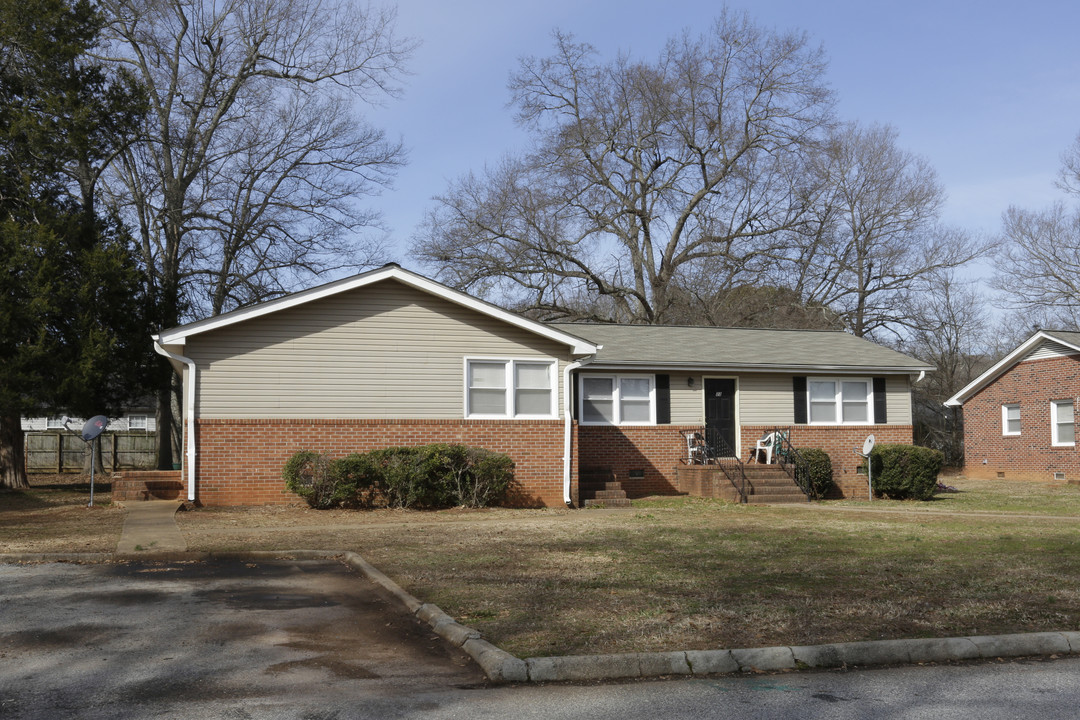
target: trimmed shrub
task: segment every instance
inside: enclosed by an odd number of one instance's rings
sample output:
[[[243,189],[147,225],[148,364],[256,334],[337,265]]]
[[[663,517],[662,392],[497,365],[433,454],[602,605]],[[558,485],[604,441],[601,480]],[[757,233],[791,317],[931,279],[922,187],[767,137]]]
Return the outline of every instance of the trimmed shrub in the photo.
[[[312,508],[325,509],[338,506],[346,502],[350,494],[347,488],[340,488],[331,470],[331,463],[325,456],[313,451],[299,451],[289,458],[284,467],[282,473],[287,489],[303,498]]]
[[[797,453],[807,462],[809,469],[809,476],[812,493],[814,498],[821,498],[827,495],[834,487],[833,474],[831,458],[827,452],[818,448],[799,448]]]
[[[304,498],[312,508],[351,507],[437,508],[454,506],[483,507],[502,500],[514,481],[512,458],[504,454],[458,444],[433,444],[427,446],[386,448],[362,454],[354,454],[332,461],[315,452],[301,450],[288,460],[283,471],[287,488]]]
[[[896,499],[908,499],[927,500],[932,497],[937,486],[937,477],[944,463],[944,455],[941,451],[922,447],[898,444],[882,444],[875,447],[871,453],[870,459],[873,476],[872,481],[875,495]]]

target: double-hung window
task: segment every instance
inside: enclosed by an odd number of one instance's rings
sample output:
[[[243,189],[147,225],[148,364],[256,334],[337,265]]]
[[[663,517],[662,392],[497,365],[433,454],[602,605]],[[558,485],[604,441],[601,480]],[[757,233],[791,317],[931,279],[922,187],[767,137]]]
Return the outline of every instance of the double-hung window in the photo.
[[[551,360],[466,358],[466,417],[483,418],[556,418],[555,361]]]
[[[1051,401],[1052,421],[1052,445],[1057,446],[1075,446],[1075,435],[1074,408],[1072,400]]]
[[[147,415],[128,415],[128,424],[129,430],[147,430]]]
[[[808,385],[809,423],[814,424],[869,424],[873,422],[873,396],[871,379],[866,378],[809,378]]]
[[[580,380],[579,405],[579,419],[584,424],[633,425],[650,425],[656,423],[655,406],[654,377],[650,375],[581,375]]]
[[[1003,436],[1017,436],[1021,434],[1021,425],[1020,404],[1004,404],[1002,407],[1002,432]]]

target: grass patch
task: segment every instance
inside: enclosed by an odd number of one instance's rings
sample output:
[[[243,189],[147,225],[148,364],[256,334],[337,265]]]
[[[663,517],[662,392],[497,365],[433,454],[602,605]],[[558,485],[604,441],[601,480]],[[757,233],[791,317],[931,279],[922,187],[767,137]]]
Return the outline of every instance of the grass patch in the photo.
[[[853,503],[825,503],[802,507],[746,506],[693,498],[658,498],[636,501],[630,510],[585,512],[564,510],[312,511],[305,508],[237,508],[180,513],[176,516],[191,550],[348,549],[359,552],[423,601],[434,603],[509,651],[522,656],[744,647],[1072,629],[1080,622],[1080,508],[1075,487],[954,481],[964,492],[930,504],[875,500],[869,508]],[[0,542],[6,542],[13,517],[23,515],[26,523],[52,523],[53,517],[35,506],[20,512],[0,512]],[[104,514],[75,507],[82,520]],[[835,511],[844,506],[873,512]]]

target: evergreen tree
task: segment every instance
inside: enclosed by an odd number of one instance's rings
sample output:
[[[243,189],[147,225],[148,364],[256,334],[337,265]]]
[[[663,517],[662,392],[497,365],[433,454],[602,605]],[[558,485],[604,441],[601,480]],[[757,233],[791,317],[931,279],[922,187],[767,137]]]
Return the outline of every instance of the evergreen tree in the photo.
[[[0,0],[0,487],[26,487],[20,415],[65,409],[85,416],[115,410],[122,401],[140,393],[148,358],[149,308],[141,293],[142,284],[130,237],[112,216],[98,214],[94,201],[96,178],[134,133],[146,109],[142,91],[128,75],[107,72],[89,56],[103,23],[95,7],[84,0]]]

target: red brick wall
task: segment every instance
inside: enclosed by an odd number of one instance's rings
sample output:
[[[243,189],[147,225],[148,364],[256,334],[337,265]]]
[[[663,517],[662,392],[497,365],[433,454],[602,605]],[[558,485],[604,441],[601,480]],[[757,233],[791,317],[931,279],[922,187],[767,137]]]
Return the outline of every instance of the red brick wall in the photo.
[[[1065,472],[1066,480],[1080,478],[1080,455],[1075,447],[1052,448],[1050,400],[1076,399],[1080,394],[1080,357],[1072,356],[1027,361],[1018,363],[966,402],[963,407],[965,436],[965,474],[971,477],[992,479],[1001,475],[1008,479],[1054,481],[1054,472]],[[1002,404],[1020,403],[1021,435],[1007,437],[1002,434]]]
[[[583,468],[610,468],[629,497],[675,494],[679,491],[674,469],[686,454],[685,440],[680,434],[680,430],[700,430],[700,426],[661,425],[655,426],[625,427],[578,425],[578,467]],[[643,470],[643,479],[630,479],[631,470]]]
[[[515,462],[519,491],[513,499],[514,504],[563,506],[562,467],[564,427],[562,421],[380,420],[307,420],[295,419],[249,420],[201,419],[197,421],[198,443],[196,501],[205,505],[291,504],[300,500],[286,489],[280,473],[288,457],[300,450],[313,450],[335,457],[389,446],[414,446],[438,442],[461,443],[509,454]]]
[[[852,449],[861,448],[868,434],[874,434],[877,443],[913,444],[913,430],[911,425],[825,426],[797,425],[792,427],[792,444],[797,448],[820,448],[828,453],[832,461],[834,481],[843,497],[847,498],[866,499],[870,495],[866,475],[857,473],[857,469],[863,461]],[[741,426],[741,440],[745,461],[760,438],[773,430],[773,426]]]

